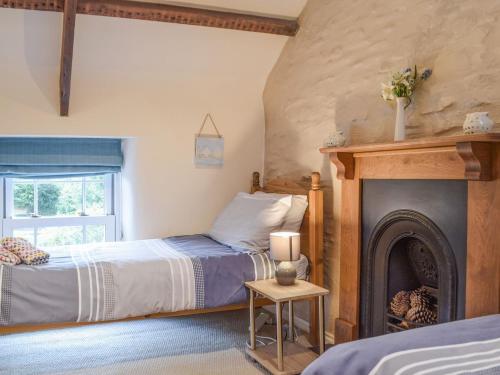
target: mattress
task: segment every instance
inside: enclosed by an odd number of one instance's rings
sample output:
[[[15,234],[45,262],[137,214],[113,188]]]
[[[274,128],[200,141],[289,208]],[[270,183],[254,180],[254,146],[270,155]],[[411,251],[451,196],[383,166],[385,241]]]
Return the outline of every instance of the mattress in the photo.
[[[57,322],[89,322],[113,320],[164,312],[218,307],[246,302],[248,297],[244,282],[254,280],[273,278],[276,264],[269,258],[268,253],[252,254],[234,250],[203,235],[191,235],[158,239],[69,246],[47,249],[51,255],[50,262],[39,266],[18,265],[14,266],[0,265],[0,326],[9,326],[21,324],[37,324]],[[297,264],[299,274],[304,278],[308,260],[303,257]]]
[[[346,374],[375,375],[387,375],[392,374],[409,375],[476,374],[487,375],[500,374],[500,314],[464,320],[432,326],[360,340],[335,346],[327,351],[304,370],[303,375],[342,375]]]

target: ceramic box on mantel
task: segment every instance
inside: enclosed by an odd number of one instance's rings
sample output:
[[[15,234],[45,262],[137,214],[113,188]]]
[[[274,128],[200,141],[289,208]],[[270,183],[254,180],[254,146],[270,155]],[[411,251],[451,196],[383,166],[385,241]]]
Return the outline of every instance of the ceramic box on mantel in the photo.
[[[477,112],[473,113],[470,113],[466,115],[465,121],[463,125],[464,134],[469,134],[488,133],[492,131],[494,123],[489,116],[489,112]]]
[[[325,147],[340,147],[344,146],[346,142],[346,138],[344,135],[343,131],[337,131],[332,133],[331,133],[328,138],[325,142]]]

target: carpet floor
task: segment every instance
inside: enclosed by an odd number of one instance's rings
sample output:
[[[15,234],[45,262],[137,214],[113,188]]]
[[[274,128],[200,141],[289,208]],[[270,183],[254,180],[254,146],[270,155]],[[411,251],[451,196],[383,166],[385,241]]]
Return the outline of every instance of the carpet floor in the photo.
[[[150,319],[124,322],[117,322],[79,327],[0,336],[0,374],[129,374],[162,374],[189,375],[193,374],[250,375],[263,374],[267,373],[245,355],[245,347],[248,336],[248,318],[246,310],[175,318]]]

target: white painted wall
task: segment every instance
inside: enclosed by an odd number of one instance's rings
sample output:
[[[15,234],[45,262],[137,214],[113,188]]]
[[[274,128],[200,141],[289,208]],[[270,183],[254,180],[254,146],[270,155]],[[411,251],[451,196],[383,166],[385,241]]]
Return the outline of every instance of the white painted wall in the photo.
[[[81,15],[77,16],[70,114],[68,118],[58,117],[58,77],[62,15],[55,13],[0,9],[0,135],[58,135],[126,137],[125,154],[126,159],[123,176],[123,211],[125,239],[136,239],[207,231],[214,217],[236,192],[249,189],[252,171],[263,168],[264,124],[262,92],[267,77],[288,38],[280,36],[180,25]],[[194,137],[206,112],[211,112],[225,138],[225,165],[223,169],[196,169],[193,164]]]

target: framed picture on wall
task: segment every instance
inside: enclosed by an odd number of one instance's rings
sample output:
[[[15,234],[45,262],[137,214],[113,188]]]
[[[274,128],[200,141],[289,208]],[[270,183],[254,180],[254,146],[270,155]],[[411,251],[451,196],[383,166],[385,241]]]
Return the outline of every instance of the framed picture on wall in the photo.
[[[199,131],[195,136],[195,156],[194,158],[195,166],[200,167],[222,167],[224,163],[224,139],[218,130],[210,114],[207,114]],[[202,134],[203,129],[207,120],[210,120],[217,134],[216,135],[206,134]]]

